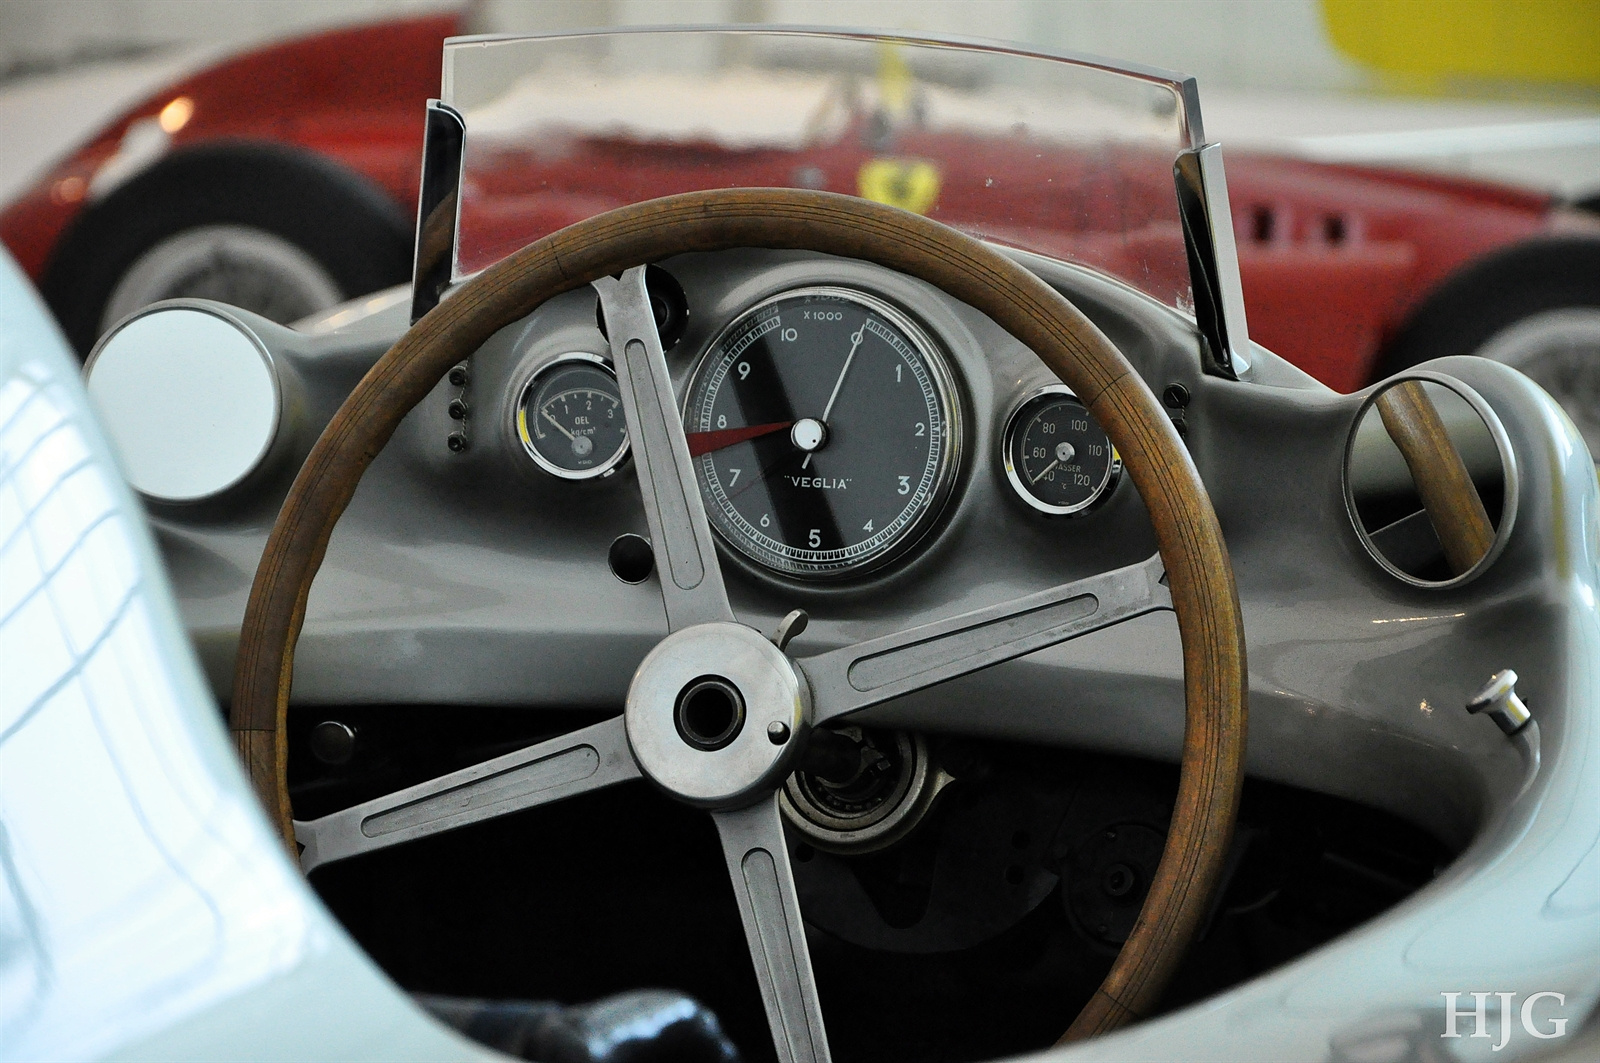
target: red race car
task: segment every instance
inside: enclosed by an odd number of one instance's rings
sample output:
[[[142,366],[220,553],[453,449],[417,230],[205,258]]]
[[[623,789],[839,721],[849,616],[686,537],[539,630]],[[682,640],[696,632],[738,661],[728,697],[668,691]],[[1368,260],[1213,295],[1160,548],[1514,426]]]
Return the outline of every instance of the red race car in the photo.
[[[0,213],[0,237],[39,286],[76,348],[85,353],[105,327],[140,305],[183,294],[216,297],[285,322],[409,278],[424,100],[438,94],[440,41],[461,30],[455,15],[355,27],[274,45],[228,59],[166,88],[117,119]],[[1600,220],[1543,195],[1474,181],[1247,154],[1229,155],[1229,182],[1251,337],[1338,390],[1352,390],[1410,364],[1447,353],[1477,352],[1519,365],[1561,400],[1596,448],[1600,446]],[[520,241],[639,196],[642,181],[654,195],[700,185],[711,166],[722,184],[799,184],[883,198],[1005,242],[995,195],[963,195],[975,183],[1017,173],[1019,187],[1039,187],[1038,172],[1050,170],[1064,190],[1056,216],[1062,254],[1093,245],[1101,232],[1128,232],[1125,201],[1114,225],[1073,174],[1160,172],[1099,157],[1091,167],[1070,156],[995,157],[996,149],[870,115],[810,154],[710,146],[692,159],[598,136],[551,157],[500,160],[501,181],[469,193],[463,208],[502,217],[506,239]],[[1153,222],[1141,238],[1172,247],[1170,277],[1141,276],[1141,287],[1171,287],[1180,306],[1188,280],[1178,232]],[[1101,246],[1083,258],[1116,273],[1116,251]],[[1148,189],[1153,201],[1170,201],[1171,185]]]

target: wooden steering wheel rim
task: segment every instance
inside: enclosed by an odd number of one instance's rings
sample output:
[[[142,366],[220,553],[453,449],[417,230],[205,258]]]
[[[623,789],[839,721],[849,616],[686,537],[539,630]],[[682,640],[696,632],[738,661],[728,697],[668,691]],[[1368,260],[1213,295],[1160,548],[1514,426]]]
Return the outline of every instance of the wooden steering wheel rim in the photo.
[[[238,646],[230,728],[257,790],[294,852],[286,772],[286,722],[294,655],[311,586],[332,533],[364,472],[406,416],[449,370],[498,331],[554,296],[631,267],[680,253],[748,247],[806,250],[865,260],[920,278],[984,313],[1039,356],[1083,401],[1116,447],[1149,512],[1166,572],[1183,648],[1186,719],[1178,793],[1163,855],[1139,919],[1102,984],[1062,1039],[1092,1037],[1144,1016],[1155,1003],[1204,917],[1219,881],[1235,822],[1243,773],[1246,721],[1244,639],[1235,583],[1219,525],[1196,468],[1148,387],[1106,337],[1063,296],[996,250],[939,223],[887,206],[837,194],[785,189],[739,189],[689,193],[623,207],[572,225],[528,246],[473,278],[411,328],[364,376],[323,432],[300,470],[270,535],[251,590]]]

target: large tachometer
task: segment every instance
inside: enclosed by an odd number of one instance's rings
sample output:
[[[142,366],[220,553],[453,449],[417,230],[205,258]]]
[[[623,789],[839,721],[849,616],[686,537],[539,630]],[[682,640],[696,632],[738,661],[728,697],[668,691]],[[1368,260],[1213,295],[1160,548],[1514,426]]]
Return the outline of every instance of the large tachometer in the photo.
[[[929,337],[899,310],[867,294],[839,288],[798,289],[763,301],[739,316],[714,342],[697,369],[688,392],[686,427],[712,525],[736,550],[770,569],[801,577],[826,578],[858,573],[886,563],[920,537],[937,515],[950,486],[959,452],[959,418],[949,371]]]

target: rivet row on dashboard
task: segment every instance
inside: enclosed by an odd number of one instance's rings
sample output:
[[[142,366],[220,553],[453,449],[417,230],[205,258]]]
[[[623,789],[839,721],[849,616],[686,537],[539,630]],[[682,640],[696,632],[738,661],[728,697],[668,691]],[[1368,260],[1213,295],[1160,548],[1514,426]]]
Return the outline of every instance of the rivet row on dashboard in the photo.
[[[458,427],[447,436],[446,445],[450,452],[460,454],[470,448],[470,410],[467,391],[471,380],[470,361],[463,361],[450,369],[446,377],[448,384],[460,390],[447,406],[448,416],[458,423]]]
[[[1163,390],[1162,401],[1168,412],[1173,424],[1180,437],[1186,439],[1187,435],[1187,422],[1184,412],[1191,398],[1188,388],[1180,382],[1172,382]]]

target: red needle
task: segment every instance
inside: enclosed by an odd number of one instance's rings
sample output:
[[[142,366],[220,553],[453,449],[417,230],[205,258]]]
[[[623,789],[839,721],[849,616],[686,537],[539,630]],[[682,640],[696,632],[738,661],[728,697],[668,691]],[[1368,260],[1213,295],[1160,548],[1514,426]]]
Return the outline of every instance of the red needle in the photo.
[[[791,428],[794,421],[785,421],[724,430],[701,432],[686,433],[690,457],[695,457],[755,438]]]

